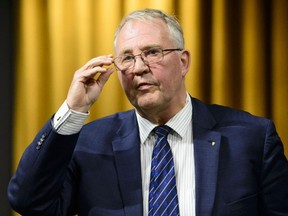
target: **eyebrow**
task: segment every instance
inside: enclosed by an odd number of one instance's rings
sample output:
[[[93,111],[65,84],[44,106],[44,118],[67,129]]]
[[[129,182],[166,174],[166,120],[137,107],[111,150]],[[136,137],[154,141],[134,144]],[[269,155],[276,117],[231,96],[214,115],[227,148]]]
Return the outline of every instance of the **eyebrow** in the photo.
[[[140,48],[141,51],[147,50],[153,48],[161,48],[163,47],[157,44],[150,44],[152,45],[147,45],[143,47]],[[124,50],[124,51],[120,53],[120,55],[129,54],[133,54],[133,50],[131,49],[128,49]]]
[[[120,55],[129,54],[133,53],[133,50],[131,49],[127,49],[118,54]]]

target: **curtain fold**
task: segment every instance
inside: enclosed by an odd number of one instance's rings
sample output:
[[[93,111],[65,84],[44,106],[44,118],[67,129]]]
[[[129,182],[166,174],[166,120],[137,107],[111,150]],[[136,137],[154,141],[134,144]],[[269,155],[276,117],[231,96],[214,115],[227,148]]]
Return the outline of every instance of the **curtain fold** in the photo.
[[[270,61],[271,69],[269,72],[270,83],[269,84],[270,96],[269,100],[270,100],[271,117],[274,121],[281,138],[285,144],[285,152],[287,157],[288,155],[288,93],[288,31],[288,0],[278,0],[273,2],[271,14],[271,21],[272,25],[271,32],[271,57]]]
[[[190,50],[192,59],[191,68],[186,79],[187,88],[192,96],[196,97],[208,103],[217,103],[240,109],[244,109],[254,114],[272,118],[275,122],[280,135],[285,145],[285,151],[288,155],[288,58],[288,0],[263,1],[259,0],[205,0],[149,0],[145,1],[135,0],[51,0],[47,1],[29,0],[23,0],[19,3],[17,32],[17,58],[15,87],[16,91],[15,97],[14,144],[13,163],[15,168],[24,150],[40,128],[53,114],[64,101],[74,72],[92,57],[113,53],[113,45],[114,31],[123,16],[134,10],[148,7],[161,9],[176,14],[183,26],[186,42],[186,48]],[[116,112],[132,108],[121,89],[115,72],[105,87],[99,99],[92,109],[88,121]]]
[[[242,41],[243,45],[242,60],[242,95],[243,107],[251,112],[262,116],[269,115],[268,111],[269,109],[267,101],[269,100],[270,95],[268,89],[267,77],[270,69],[267,60],[270,50],[270,45],[267,39],[269,36],[269,20],[266,19],[269,14],[265,14],[265,5],[262,0],[253,1],[245,0],[243,6],[243,30]]]

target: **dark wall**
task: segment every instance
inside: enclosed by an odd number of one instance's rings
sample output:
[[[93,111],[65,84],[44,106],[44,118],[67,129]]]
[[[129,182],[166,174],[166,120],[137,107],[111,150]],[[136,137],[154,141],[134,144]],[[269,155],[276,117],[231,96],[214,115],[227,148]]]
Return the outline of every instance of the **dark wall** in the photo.
[[[11,210],[7,198],[7,185],[9,181],[11,174],[12,148],[12,126],[13,92],[13,82],[14,66],[13,62],[14,50],[13,48],[14,44],[14,39],[13,28],[14,30],[13,1],[11,0],[0,0],[0,135],[1,139],[0,144],[0,216],[11,216]]]

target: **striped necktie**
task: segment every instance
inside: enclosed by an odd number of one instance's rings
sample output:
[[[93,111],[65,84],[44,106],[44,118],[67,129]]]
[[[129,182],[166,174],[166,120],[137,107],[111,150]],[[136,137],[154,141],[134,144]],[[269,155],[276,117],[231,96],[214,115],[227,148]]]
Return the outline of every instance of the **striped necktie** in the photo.
[[[151,173],[150,181],[149,198],[149,216],[174,216],[179,215],[178,199],[176,185],[173,156],[167,138],[168,135],[171,130],[171,128],[166,125],[155,127],[154,131],[157,135],[157,140],[153,150],[152,156]]]

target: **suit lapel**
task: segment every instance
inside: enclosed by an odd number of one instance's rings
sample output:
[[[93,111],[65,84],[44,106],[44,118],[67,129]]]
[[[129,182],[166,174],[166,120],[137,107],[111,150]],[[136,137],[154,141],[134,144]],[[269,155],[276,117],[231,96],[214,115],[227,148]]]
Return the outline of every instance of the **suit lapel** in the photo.
[[[193,133],[195,165],[196,185],[196,215],[213,215],[213,207],[215,199],[216,193],[217,184],[218,166],[220,147],[221,141],[221,134],[211,130],[216,124],[216,122],[210,111],[208,110],[207,106],[195,99],[193,99]]]
[[[117,133],[118,136],[115,138],[112,144],[115,157],[115,161],[118,174],[119,185],[123,201],[124,210],[126,215],[142,215],[143,210],[142,189],[141,173],[140,150],[140,143],[139,132],[135,114],[132,110],[131,112],[125,113],[123,119],[120,121],[122,122]]]

